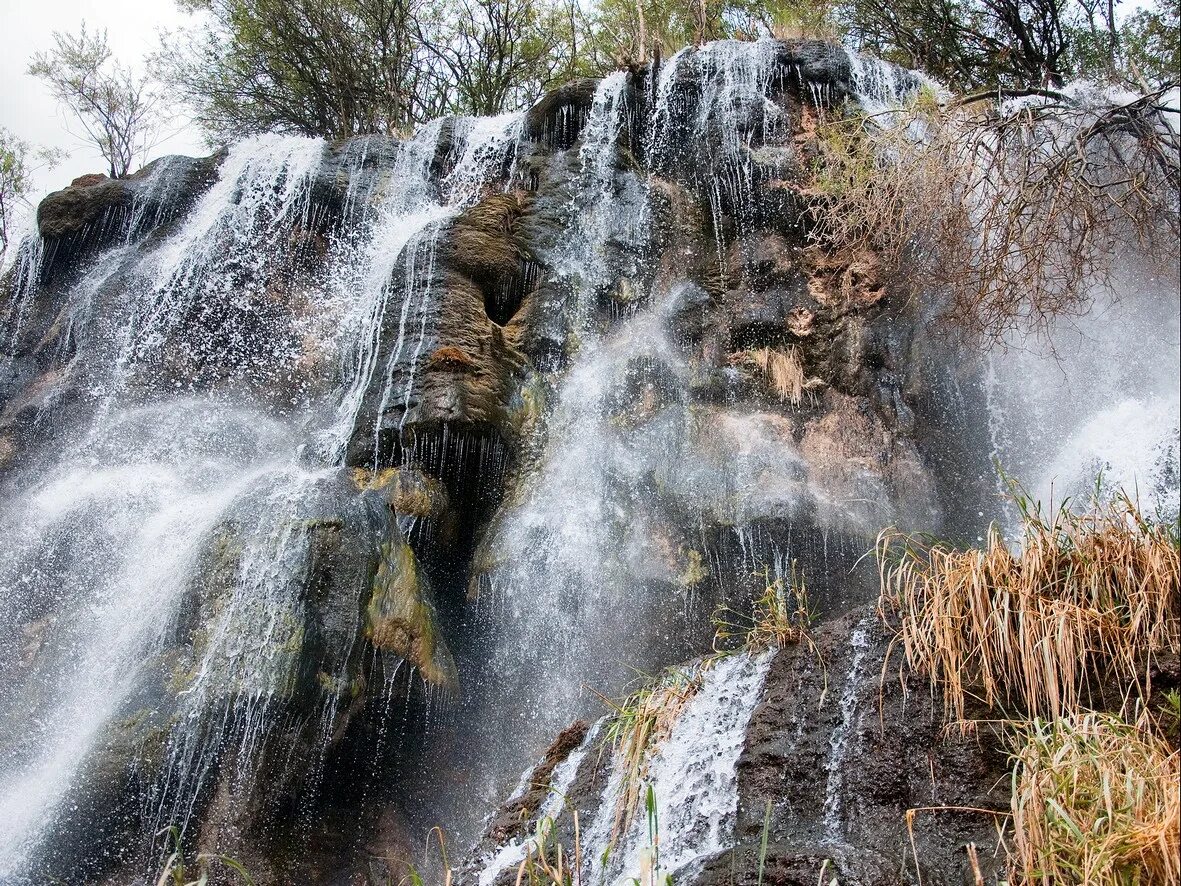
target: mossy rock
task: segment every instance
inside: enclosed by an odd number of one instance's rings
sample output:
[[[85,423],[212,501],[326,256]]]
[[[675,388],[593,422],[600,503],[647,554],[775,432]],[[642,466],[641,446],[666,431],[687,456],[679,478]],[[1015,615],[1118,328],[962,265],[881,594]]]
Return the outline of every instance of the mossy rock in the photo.
[[[385,468],[374,473],[364,468],[353,468],[352,477],[355,486],[364,491],[377,491],[382,493],[390,507],[397,514],[437,520],[447,512],[449,501],[446,489],[439,480],[412,466],[404,465],[396,468]]]
[[[393,652],[417,667],[426,681],[438,685],[450,686],[456,684],[457,676],[454,662],[444,640],[439,636],[435,610],[428,601],[429,587],[411,548],[399,538],[381,545],[379,563],[374,577],[371,596],[365,611],[365,637],[377,648]]]

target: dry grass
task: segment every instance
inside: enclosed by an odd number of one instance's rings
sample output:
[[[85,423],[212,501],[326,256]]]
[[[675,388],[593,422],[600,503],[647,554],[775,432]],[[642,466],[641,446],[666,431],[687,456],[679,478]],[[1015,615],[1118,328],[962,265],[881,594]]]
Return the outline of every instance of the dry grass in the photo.
[[[1181,794],[1179,790],[1179,756],[1143,721],[1134,726],[1111,714],[1084,713],[1049,723],[1040,720],[1015,727],[1012,807],[1014,836],[1011,862],[1020,880],[1028,885],[1080,883],[1096,886],[1176,886],[1181,880]]]
[[[744,365],[753,369],[758,373],[772,394],[782,402],[787,402],[794,406],[799,406],[803,400],[805,389],[805,376],[803,364],[797,348],[792,346],[784,350],[767,347],[738,352],[730,356],[730,363],[737,365]]]
[[[611,839],[611,844],[630,826],[638,806],[647,769],[649,749],[667,739],[680,713],[702,686],[702,677],[712,662],[708,658],[695,667],[667,669],[662,676],[618,704],[604,699],[616,711],[605,733],[624,769],[624,782],[616,807]]]
[[[927,90],[912,105],[892,113],[827,120],[818,129],[820,158],[814,183],[815,238],[819,247],[840,254],[875,251],[889,275],[942,298],[946,328],[975,337],[1000,338],[1013,329],[1045,330],[1054,316],[1080,314],[1089,307],[1093,285],[1110,287],[1114,258],[1129,246],[1164,269],[1172,267],[1181,219],[1178,202],[1180,142],[1162,118],[1160,93],[1123,103],[1089,103],[1061,93],[1041,92],[1019,104],[997,102],[997,94],[971,96],[942,104]]]
[[[909,667],[926,674],[943,692],[948,716],[962,721],[967,696],[978,695],[988,706],[1015,706],[1029,715],[1058,719],[1081,710],[1091,677],[1111,679],[1141,697],[1148,697],[1151,663],[1160,653],[1176,649],[1181,639],[1178,541],[1174,530],[1146,522],[1130,498],[1121,496],[1108,503],[1093,502],[1085,513],[1077,514],[1061,507],[1048,519],[1023,499],[1024,537],[1018,553],[1010,549],[993,526],[982,549],[958,550],[886,529],[876,542],[881,581],[880,607],[887,620],[894,618]]]

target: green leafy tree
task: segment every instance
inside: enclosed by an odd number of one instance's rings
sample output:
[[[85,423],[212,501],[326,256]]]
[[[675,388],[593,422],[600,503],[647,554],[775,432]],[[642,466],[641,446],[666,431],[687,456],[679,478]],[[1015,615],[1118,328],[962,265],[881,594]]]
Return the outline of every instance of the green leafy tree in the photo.
[[[1120,42],[1124,60],[1134,81],[1140,85],[1156,85],[1177,84],[1181,79],[1181,3],[1176,0],[1159,0],[1152,9],[1141,9],[1134,13],[1120,28]]]
[[[114,60],[105,31],[90,33],[83,22],[78,35],[54,32],[54,47],[49,51],[35,53],[27,70],[29,74],[45,82],[56,99],[66,106],[82,129],[85,138],[97,147],[107,164],[111,178],[125,177],[134,162],[142,162],[155,143],[159,128],[159,95],[153,90],[149,78]]]
[[[14,214],[20,204],[26,201],[30,186],[30,172],[28,166],[29,147],[27,143],[16,137],[8,129],[0,128],[0,267],[8,250]]]
[[[435,88],[446,93],[448,106],[462,113],[493,115],[528,105],[548,89],[581,72],[579,50],[584,25],[574,1],[552,4],[537,0],[452,0],[418,16],[416,34],[427,56],[426,60],[438,74]]]
[[[685,46],[726,38],[750,38],[771,34],[779,17],[788,13],[789,5],[779,0],[644,0],[602,0],[588,13],[600,67],[607,68],[647,63],[654,55],[668,56]],[[790,4],[791,15],[798,13],[802,20],[815,18],[815,14],[805,12],[808,7],[802,4]]]
[[[205,23],[187,34],[170,36],[157,59],[157,70],[194,109],[197,122],[216,140],[272,130],[339,138],[365,133],[393,133],[422,116],[416,100],[431,72],[417,60],[413,18],[418,0],[181,0],[184,8],[205,13]]]
[[[23,208],[29,208],[29,197],[33,186],[32,175],[37,169],[57,163],[63,155],[61,151],[30,147],[28,142],[18,137],[8,129],[0,126],[0,267],[8,250],[17,213]]]

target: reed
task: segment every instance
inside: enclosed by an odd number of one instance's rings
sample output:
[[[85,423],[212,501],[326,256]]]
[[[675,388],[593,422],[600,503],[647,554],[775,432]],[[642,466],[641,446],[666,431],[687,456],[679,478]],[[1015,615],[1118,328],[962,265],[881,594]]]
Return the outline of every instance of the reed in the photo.
[[[695,667],[668,669],[656,680],[634,693],[621,703],[608,702],[616,711],[604,734],[615,749],[617,764],[624,767],[623,788],[617,801],[611,839],[612,845],[630,825],[639,803],[647,770],[649,749],[667,739],[680,713],[702,686],[702,677],[712,662],[708,658]]]
[[[576,810],[573,814],[575,843],[573,851],[567,850],[554,835],[554,821],[547,817],[539,821],[525,857],[517,869],[515,886],[578,886],[581,882],[581,865],[580,832],[578,814]]]
[[[910,668],[928,675],[933,688],[942,689],[948,719],[963,720],[966,698],[977,697],[990,707],[1015,707],[1032,717],[1062,718],[1080,712],[1097,677],[1112,681],[1131,696],[1148,697],[1153,659],[1181,643],[1178,540],[1176,528],[1148,522],[1128,495],[1121,494],[1103,503],[1096,495],[1086,510],[1077,514],[1064,505],[1046,516],[1018,490],[1014,495],[1024,523],[1020,548],[1012,550],[993,525],[982,548],[959,550],[945,544],[891,530],[882,531],[876,545],[881,581],[880,611],[894,625]]]
[[[1090,712],[1068,715],[1051,723],[1040,719],[1012,726],[1014,757],[1012,808],[1013,845],[1010,860],[1019,881],[1030,885],[1080,883],[1092,886],[1176,886],[1181,880],[1181,800],[1179,789],[1179,755],[1157,733],[1143,712],[1135,724],[1111,714]]]
[[[805,389],[805,373],[798,349],[792,346],[784,350],[766,347],[737,352],[729,359],[736,365],[745,365],[755,370],[762,379],[771,393],[782,402],[786,402],[798,407],[803,401]]]

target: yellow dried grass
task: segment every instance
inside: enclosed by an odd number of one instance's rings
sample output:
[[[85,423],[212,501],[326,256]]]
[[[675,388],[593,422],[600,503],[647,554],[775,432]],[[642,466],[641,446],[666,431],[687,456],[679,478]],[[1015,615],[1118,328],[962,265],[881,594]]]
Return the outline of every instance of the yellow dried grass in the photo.
[[[1038,720],[1014,727],[1012,819],[1014,837],[1010,860],[1017,879],[1029,885],[1079,883],[1095,886],[1176,886],[1181,880],[1181,801],[1178,753],[1156,735],[1145,713],[1135,726],[1114,715],[1089,712],[1050,722]]]
[[[803,399],[805,388],[805,377],[803,364],[797,348],[792,346],[784,350],[767,347],[737,352],[731,356],[731,362],[748,366],[757,371],[769,389],[781,402],[787,402],[794,406],[799,406]]]
[[[988,706],[1013,705],[1030,715],[1056,719],[1080,711],[1089,677],[1101,673],[1144,698],[1148,693],[1152,659],[1164,650],[1176,649],[1181,639],[1178,544],[1175,529],[1147,522],[1129,497],[1123,494],[1106,503],[1095,501],[1080,515],[1062,507],[1047,519],[1024,498],[1017,498],[1024,517],[1024,539],[1018,551],[1011,550],[994,525],[982,549],[960,550],[886,529],[876,541],[881,581],[880,609],[888,622],[894,619],[909,667],[925,674],[943,693],[948,718],[962,721],[967,696],[977,694]]]

